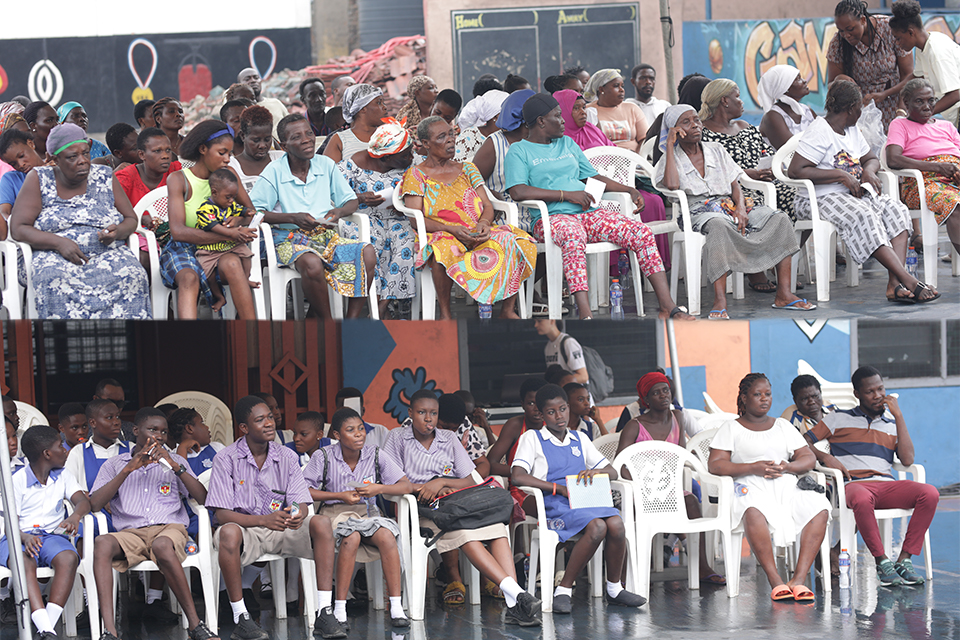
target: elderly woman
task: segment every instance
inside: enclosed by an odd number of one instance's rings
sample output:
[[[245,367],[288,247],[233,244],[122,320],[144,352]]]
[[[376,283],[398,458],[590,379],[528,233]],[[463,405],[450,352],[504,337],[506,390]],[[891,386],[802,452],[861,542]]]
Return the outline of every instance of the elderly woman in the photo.
[[[474,163],[489,188],[497,198],[510,201],[510,196],[505,187],[505,159],[510,146],[526,138],[528,130],[522,119],[522,108],[527,99],[535,94],[531,89],[510,93],[501,106],[501,111],[496,121],[497,130],[488,137],[474,156]],[[530,229],[521,220],[521,226],[526,230]]]
[[[635,205],[643,202],[641,194],[635,187],[622,185],[597,173],[575,142],[564,134],[564,123],[559,102],[548,94],[536,94],[527,100],[523,107],[523,118],[529,129],[529,137],[513,145],[508,152],[506,166],[506,186],[514,200],[540,200],[547,203],[553,242],[560,247],[563,259],[563,272],[576,302],[580,319],[591,318],[586,273],[586,242],[609,242],[636,253],[640,268],[653,287],[660,305],[662,317],[691,318],[671,297],[661,258],[657,250],[654,235],[644,223],[628,216],[597,207],[592,196],[585,191],[584,181],[592,177],[602,182],[608,191],[629,193]],[[543,243],[543,223],[534,209],[534,235]]]
[[[342,101],[342,113],[345,121],[349,124],[349,128],[332,134],[323,152],[324,155],[332,159],[335,163],[345,159],[352,158],[355,153],[366,150],[371,137],[387,114],[384,104],[382,90],[369,84],[354,84],[345,91]]]
[[[862,97],[858,86],[849,81],[837,80],[829,88],[825,103],[826,116],[816,120],[803,134],[787,173],[793,179],[810,179],[814,184],[820,217],[835,225],[840,237],[853,260],[860,264],[874,256],[889,272],[886,295],[889,301],[906,304],[929,302],[941,297],[939,293],[907,272],[904,266],[910,223],[907,207],[885,195],[881,195],[881,186],[877,173],[881,165],[856,125],[861,113]],[[809,203],[798,196],[797,216],[809,218]]]
[[[421,120],[429,116],[438,95],[438,88],[433,79],[426,75],[414,76],[409,82],[406,91],[409,100],[399,111],[396,119],[401,122],[405,122],[405,126],[414,131]]]
[[[862,91],[864,106],[873,100],[882,113],[883,126],[885,131],[896,114],[899,93],[905,84],[913,76],[914,64],[913,57],[899,46],[892,32],[889,17],[869,14],[867,2],[860,0],[841,0],[836,6],[834,20],[837,30],[827,49],[828,73],[828,83],[832,83],[842,75],[856,83]]]
[[[32,270],[39,319],[77,319],[84,318],[149,319],[147,278],[144,269],[126,247],[125,240],[137,227],[135,215],[125,194],[109,168],[90,164],[89,143],[85,133],[78,125],[64,124],[53,128],[47,139],[56,167],[39,167],[28,175],[14,206],[10,224],[13,238],[30,245],[34,251]]]
[[[803,131],[814,121],[816,115],[810,107],[798,101],[809,94],[809,88],[796,67],[785,65],[776,65],[764,73],[760,80],[758,88],[759,100],[764,113],[759,128],[760,132],[774,149],[778,149],[794,135]]]
[[[415,258],[414,252],[416,236],[407,217],[393,209],[392,194],[413,162],[412,135],[396,120],[389,118],[386,123],[377,128],[370,140],[367,148],[340,162],[338,167],[357,196],[359,203],[358,212],[365,214],[370,218],[371,239],[377,254],[376,282],[380,308],[380,317],[384,319],[389,300],[411,299],[416,295]]]
[[[468,102],[463,108],[458,118],[458,123],[460,130],[456,143],[457,150],[455,158],[456,162],[473,162],[474,157],[487,138],[498,130],[496,122],[504,102],[511,95],[502,90],[492,89]]]
[[[938,225],[945,225],[951,242],[960,251],[960,214],[954,214],[960,203],[960,135],[952,123],[934,117],[934,110],[937,100],[933,87],[926,79],[914,79],[907,83],[902,93],[902,100],[908,111],[908,118],[896,118],[890,126],[886,149],[888,166],[895,169],[916,169],[922,171],[927,206],[934,214]],[[905,180],[901,188],[902,198],[908,209],[916,210],[920,208],[918,187],[914,180]]]
[[[493,220],[495,213],[487,196],[483,179],[474,164],[454,162],[455,140],[454,129],[440,117],[433,116],[421,121],[417,128],[417,135],[426,154],[425,162],[406,170],[401,187],[406,206],[424,211],[428,243],[427,247],[418,247],[417,268],[430,264],[440,306],[441,319],[451,319],[450,298],[452,282],[456,283],[481,304],[490,304],[503,299],[500,318],[519,318],[515,309],[516,296],[524,280],[532,274],[536,263],[536,247],[529,235],[522,230],[506,225],[496,225]]]
[[[584,90],[584,99],[588,102],[587,108],[596,110],[600,128],[609,140],[620,147],[637,152],[644,140],[648,125],[640,107],[625,100],[624,81],[618,69],[604,69],[597,72],[591,77]]]
[[[739,417],[723,424],[712,440],[708,468],[712,474],[734,477],[733,523],[742,522],[747,541],[769,581],[772,601],[795,600],[799,602],[811,602],[816,598],[804,581],[822,543],[830,517],[830,502],[819,492],[802,488],[797,477],[809,472],[816,463],[816,458],[798,431],[787,420],[767,416],[771,403],[771,385],[763,373],[752,373],[741,379],[737,401]],[[792,577],[785,584],[779,574],[771,543],[771,535],[776,546],[792,546],[799,537],[800,547]]]
[[[690,105],[674,105],[665,110],[660,145],[663,156],[656,166],[656,182],[659,187],[684,191],[688,199],[692,229],[706,236],[703,254],[705,276],[714,286],[714,302],[708,318],[716,321],[729,319],[726,309],[726,276],[731,272],[758,273],[776,266],[777,286],[773,308],[798,311],[815,309],[816,305],[798,298],[790,292],[791,256],[799,250],[792,223],[784,213],[766,205],[756,205],[742,194],[738,179],[743,170],[720,143],[703,141],[701,120]]]
[[[712,81],[698,72],[685,76],[678,84],[678,104],[690,105],[698,114],[702,105],[701,98],[703,89]],[[663,114],[660,114],[648,130],[646,134],[646,139],[655,138],[659,141],[663,124]],[[653,149],[653,163],[658,162],[662,155],[659,145],[655,145]]]
[[[68,123],[75,124],[86,132],[89,124],[88,116],[81,104],[74,101],[70,101],[60,105],[57,110],[58,120],[59,124]],[[107,146],[97,140],[89,138],[90,148],[90,155],[91,159],[95,159],[110,156],[111,153]]]

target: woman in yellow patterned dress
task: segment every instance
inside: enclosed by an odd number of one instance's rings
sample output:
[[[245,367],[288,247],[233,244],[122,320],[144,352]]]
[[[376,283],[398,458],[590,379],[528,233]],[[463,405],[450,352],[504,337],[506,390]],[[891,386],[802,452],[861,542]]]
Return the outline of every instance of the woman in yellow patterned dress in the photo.
[[[500,318],[518,318],[514,302],[522,282],[534,272],[537,251],[533,239],[517,227],[493,224],[494,211],[483,187],[484,181],[474,164],[454,162],[456,138],[453,128],[440,117],[432,116],[421,121],[417,128],[417,135],[427,155],[424,162],[407,170],[400,188],[407,207],[424,211],[428,243],[426,247],[417,246],[416,267],[430,264],[439,302],[441,319],[451,319],[450,294],[453,281],[480,303],[489,304],[503,300]]]

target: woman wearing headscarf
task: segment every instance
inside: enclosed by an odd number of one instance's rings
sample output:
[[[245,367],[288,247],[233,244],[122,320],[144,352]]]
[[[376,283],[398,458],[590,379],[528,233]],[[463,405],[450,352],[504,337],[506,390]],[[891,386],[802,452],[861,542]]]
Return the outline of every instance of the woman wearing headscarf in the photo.
[[[552,240],[561,250],[564,276],[577,304],[580,319],[592,318],[588,294],[585,250],[588,242],[609,242],[635,253],[639,268],[651,284],[657,297],[662,317],[692,319],[672,298],[654,235],[647,226],[635,218],[594,205],[594,199],[585,189],[584,181],[591,177],[603,182],[606,191],[628,193],[635,206],[644,201],[638,190],[598,174],[575,142],[565,135],[560,104],[549,94],[536,94],[525,102],[522,113],[529,130],[528,138],[512,146],[507,155],[506,168],[506,185],[514,200],[539,200],[545,202],[548,210]],[[540,242],[544,241],[544,228],[538,210],[534,210],[535,218],[533,232]]]
[[[678,84],[678,104],[689,105],[698,112],[702,106],[701,101],[702,91],[711,80],[699,73],[695,73],[685,76]],[[659,140],[663,123],[663,113],[654,122],[646,133],[646,139],[653,137]],[[658,162],[662,155],[659,145],[653,147],[653,163]]]
[[[46,140],[57,165],[50,167],[38,167],[28,175],[14,206],[10,222],[13,238],[33,247],[32,278],[36,294],[37,311],[39,319],[76,319],[81,318],[146,319],[150,317],[146,271],[126,247],[125,239],[138,227],[132,207],[110,168],[90,163],[88,137],[79,126],[68,123],[53,128]]]
[[[455,161],[460,162],[472,162],[477,152],[489,136],[498,130],[496,122],[504,102],[510,94],[504,91],[492,89],[468,102],[462,110],[458,118],[458,123],[460,130],[456,143],[456,152]]]
[[[371,137],[387,115],[383,100],[383,93],[381,89],[369,84],[356,84],[349,87],[345,92],[342,99],[342,114],[349,127],[332,134],[322,154],[336,162],[351,158],[357,152],[366,150]]]
[[[86,133],[89,123],[88,116],[81,104],[74,101],[70,101],[60,105],[57,110],[58,121],[60,124],[67,123],[71,123],[77,125]],[[91,137],[88,141],[90,145],[90,158],[94,159],[112,155],[106,145]]]
[[[526,100],[536,93],[531,90],[521,90],[510,94],[502,104],[500,114],[496,120],[497,131],[491,134],[475,154],[474,163],[490,190],[499,200],[512,201],[505,187],[505,159],[510,146],[525,138],[528,130],[522,119],[522,107]],[[525,230],[530,231],[529,215],[525,208],[521,208],[520,226]]]
[[[396,117],[397,121],[406,122],[405,126],[412,131],[415,130],[420,121],[429,116],[438,95],[438,89],[433,79],[425,75],[421,75],[412,77],[408,84],[406,94],[409,98],[407,103],[401,108]]]
[[[702,141],[702,124],[695,110],[689,105],[680,104],[669,107],[664,114],[660,145],[663,155],[656,167],[656,185],[661,188],[684,191],[688,200],[692,230],[706,235],[703,251],[703,268],[708,281],[714,284],[714,302],[708,319],[724,320],[729,318],[726,309],[726,276],[731,272],[758,273],[775,266],[777,271],[777,288],[773,308],[793,310],[812,310],[817,306],[792,294],[790,290],[791,257],[799,248],[791,221],[785,214],[765,205],[755,206],[753,201],[743,196],[737,179],[743,171],[720,143]]]
[[[564,134],[574,140],[582,151],[596,147],[615,146],[596,125],[587,122],[586,111],[586,100],[573,90],[559,90],[552,95],[560,105],[564,124]],[[640,190],[644,205],[639,209],[642,222],[650,222],[666,220],[666,213],[662,198],[655,194]],[[664,233],[656,237],[657,246],[666,270],[670,269],[669,237]]]
[[[416,294],[415,259],[415,234],[407,216],[396,211],[392,204],[393,193],[413,159],[412,134],[393,118],[384,118],[382,125],[375,130],[366,148],[341,161],[338,167],[357,196],[359,203],[358,212],[368,215],[370,222],[371,241],[377,253],[376,281],[380,308],[380,319],[386,318],[387,301],[413,298]]]
[[[637,105],[625,101],[624,81],[618,69],[603,69],[592,75],[584,90],[584,98],[587,102],[587,109],[595,109],[599,122],[599,127],[606,137],[617,146],[637,153],[644,139],[648,126],[642,111]]]
[[[776,65],[763,74],[759,82],[758,97],[764,113],[759,129],[768,142],[774,149],[778,149],[794,135],[803,131],[815,120],[816,115],[810,107],[798,102],[810,92],[797,67],[786,65]]]

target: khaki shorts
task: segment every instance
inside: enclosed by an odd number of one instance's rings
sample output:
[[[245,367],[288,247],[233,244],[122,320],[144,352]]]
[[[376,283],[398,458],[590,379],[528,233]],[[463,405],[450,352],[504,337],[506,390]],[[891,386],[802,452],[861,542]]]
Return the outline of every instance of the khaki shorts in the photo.
[[[508,538],[508,530],[505,524],[496,523],[472,530],[457,530],[445,532],[437,541],[435,545],[438,552],[443,553],[458,549],[467,543],[473,541],[488,542],[498,538]],[[419,527],[429,529],[433,535],[441,531],[432,520],[420,517]]]
[[[241,556],[240,560],[242,567],[251,564],[264,554],[274,554],[289,557],[298,557],[308,559],[313,559],[313,550],[309,527],[310,518],[306,518],[298,530],[286,529],[282,531],[276,531],[263,527],[240,527],[242,532]],[[219,528],[214,535],[213,540],[215,549],[219,549],[219,539],[221,531],[227,526],[240,526],[230,523]]]
[[[225,251],[212,251],[200,249],[196,249],[196,258],[200,266],[207,278],[211,278],[213,275],[221,258],[226,255],[232,253],[237,255],[242,258],[250,258],[254,255],[247,244],[239,244],[229,250]],[[249,272],[247,276],[249,279]]]
[[[146,527],[129,529],[117,532],[102,534],[115,538],[121,547],[124,557],[120,559],[114,559],[112,563],[113,568],[119,572],[125,572],[131,567],[148,560],[157,564],[157,559],[153,551],[153,544],[159,537],[165,537],[170,539],[178,559],[182,563],[187,557],[185,546],[188,538],[185,525],[179,524],[161,524]]]

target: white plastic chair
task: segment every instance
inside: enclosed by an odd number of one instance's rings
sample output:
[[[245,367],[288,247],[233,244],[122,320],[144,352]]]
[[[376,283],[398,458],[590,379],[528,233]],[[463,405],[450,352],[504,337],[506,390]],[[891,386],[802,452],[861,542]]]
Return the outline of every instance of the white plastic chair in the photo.
[[[631,519],[635,527],[635,541],[637,552],[633,560],[640,596],[649,597],[650,563],[653,535],[665,533],[697,533],[718,530],[723,536],[725,559],[735,555],[739,557],[739,545],[734,546],[731,528],[731,502],[734,496],[732,478],[710,475],[699,459],[681,447],[661,441],[646,441],[629,446],[617,456],[613,465],[618,471],[625,467],[630,473],[632,480],[623,480],[632,488],[634,512]],[[689,490],[693,476],[718,496],[715,515],[692,519],[688,519],[683,490]],[[688,589],[699,589],[699,535],[687,535]],[[738,584],[727,577],[728,596],[735,597]],[[732,572],[728,565],[727,573]]]
[[[149,192],[141,198],[133,208],[138,221],[138,234],[146,239],[148,254],[150,278],[150,289],[151,307],[154,320],[164,320],[168,318],[169,298],[175,295],[175,291],[164,286],[161,275],[159,259],[160,253],[159,247],[154,233],[139,224],[144,214],[149,214],[152,219],[162,222],[168,221],[167,204],[168,189],[165,185]],[[139,245],[135,253],[139,260]],[[138,237],[132,235],[131,239]]]
[[[2,281],[0,285],[0,295],[2,295],[2,306],[7,312],[7,319],[12,320],[24,319],[24,292],[18,281],[17,270],[17,243],[11,240],[0,241],[0,260],[2,264],[0,268],[0,277]]]
[[[653,164],[653,151],[659,140],[658,136],[654,136],[644,141],[641,145],[639,151],[639,155],[649,163]]]
[[[817,300],[823,302],[830,301],[830,285],[832,273],[835,269],[835,252],[837,233],[835,226],[820,217],[814,186],[811,180],[792,179],[787,176],[785,168],[791,164],[802,134],[795,135],[775,153],[772,163],[772,169],[776,178],[785,184],[795,187],[799,194],[805,194],[810,203],[811,220],[799,220],[794,224],[798,235],[804,230],[812,230],[812,241],[814,246],[817,293]],[[849,288],[859,284],[859,267],[850,257],[847,251],[847,279]]]
[[[802,359],[798,359],[797,370],[798,375],[811,375],[817,379],[820,384],[822,397],[825,404],[833,404],[842,409],[851,409],[859,405],[859,401],[854,394],[852,382],[832,382],[825,379],[808,363]]]
[[[26,301],[25,318],[30,319],[38,319],[38,315],[36,303],[36,291],[33,285],[32,276],[32,248],[29,244],[22,242],[18,242],[17,246],[23,259],[25,280],[25,284],[24,288]]]
[[[704,401],[705,409],[708,414],[715,414],[726,413],[720,407],[712,398],[706,391],[702,392]]]
[[[37,408],[32,405],[19,401],[14,401],[16,407],[19,420],[19,431],[24,431],[31,426],[40,425],[49,425],[49,422],[45,415]]]
[[[612,462],[616,456],[617,449],[619,444],[620,433],[609,433],[606,435],[600,436],[593,441],[594,446],[608,461]]]
[[[939,230],[934,214],[929,209],[926,200],[925,187],[922,174],[919,170],[913,169],[896,170],[889,167],[887,160],[887,146],[879,156],[882,171],[881,176],[887,178],[883,182],[884,192],[899,202],[903,202],[900,192],[897,177],[903,178],[907,181],[913,181],[917,183],[920,208],[915,210],[910,210],[911,218],[921,220],[921,232],[923,239],[923,253],[924,281],[935,289],[937,285]],[[952,276],[960,276],[960,256],[951,243],[952,267]]]
[[[227,445],[234,441],[234,435],[232,415],[226,404],[215,396],[200,391],[184,391],[169,395],[156,402],[155,406],[170,403],[183,408],[191,408],[200,413],[203,421],[210,429],[212,439]]]
[[[709,462],[710,450],[710,444],[713,438],[719,429],[719,427],[705,429],[687,440],[685,448],[697,458],[705,468]]]

